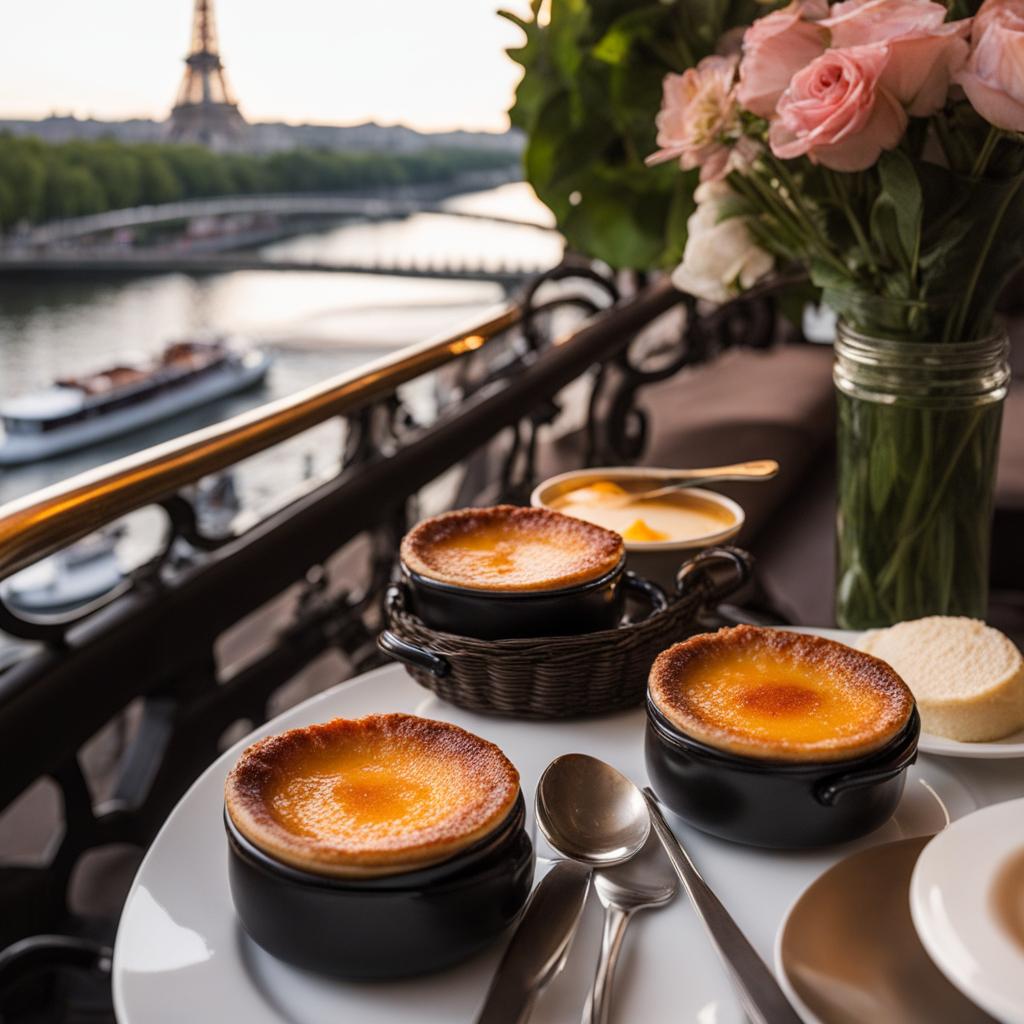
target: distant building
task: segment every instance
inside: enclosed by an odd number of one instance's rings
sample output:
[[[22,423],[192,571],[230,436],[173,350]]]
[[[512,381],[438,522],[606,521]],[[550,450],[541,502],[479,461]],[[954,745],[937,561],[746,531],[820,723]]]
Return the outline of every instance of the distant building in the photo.
[[[0,120],[0,131],[22,136],[37,136],[49,142],[109,138],[128,143],[167,141],[201,144],[212,148],[254,153],[269,153],[299,148],[412,154],[435,148],[484,150],[508,154],[511,163],[519,158],[526,139],[517,129],[499,133],[460,131],[425,133],[400,125],[385,126],[374,123],[346,126],[319,124],[247,123],[229,87],[219,52],[212,0],[195,0],[190,53],[185,60],[186,67],[170,117],[166,122],[144,119],[105,121],[56,114],[40,120]]]
[[[238,148],[248,127],[229,88],[218,48],[212,0],[195,0],[191,49],[185,60],[186,68],[169,121],[167,137],[173,141],[198,143],[216,149]]]
[[[272,123],[250,123],[234,148],[242,152],[265,153],[302,148],[344,151],[414,153],[430,149],[478,149],[507,153],[512,161],[523,151],[524,139],[522,133],[515,129],[502,133],[462,131],[425,133],[400,125],[379,125],[372,122],[350,126]],[[145,119],[106,121],[55,114],[39,120],[0,120],[0,131],[20,136],[36,136],[49,142],[109,138],[128,143],[167,141],[168,122]]]

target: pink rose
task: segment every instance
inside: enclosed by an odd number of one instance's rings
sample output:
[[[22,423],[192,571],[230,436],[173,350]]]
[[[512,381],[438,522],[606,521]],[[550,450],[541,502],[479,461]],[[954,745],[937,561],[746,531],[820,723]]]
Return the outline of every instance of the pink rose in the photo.
[[[794,76],[778,105],[777,118],[771,126],[769,141],[773,152],[783,160],[807,155],[811,161],[839,171],[855,171],[869,168],[877,161],[882,151],[896,147],[905,130],[908,116],[898,101],[883,85],[881,80],[891,55],[884,44],[827,51]]]
[[[832,6],[830,17],[820,23],[831,31],[832,46],[839,48],[884,43],[892,52],[882,79],[883,86],[904,105],[912,116],[930,116],[944,105],[952,79],[965,63],[969,48],[965,38],[970,30],[970,19],[946,23],[946,6],[929,0],[845,0]]]
[[[684,169],[701,167],[701,181],[721,179],[727,172],[732,145],[739,132],[738,109],[733,89],[738,57],[711,55],[681,75],[669,74],[664,78],[662,106],[656,118],[658,151],[646,158],[649,165],[677,158]]]
[[[743,56],[740,66],[740,82],[737,92],[738,101],[749,111],[768,120],[774,116],[777,103],[795,73],[819,56],[827,46],[828,34],[815,20],[825,17],[829,11],[826,0],[794,0],[788,6],[754,21],[745,33],[743,40]]]
[[[1024,0],[986,0],[975,18],[972,49],[965,68],[957,75],[956,82],[962,86],[969,100],[979,114],[995,127],[1014,132],[1024,131]]]
[[[1019,2],[1008,0],[987,0],[981,6],[974,19],[974,40],[978,41],[981,32],[990,25],[997,22],[1003,22],[1004,24],[1021,26],[1024,21],[1024,6]]]
[[[833,5],[829,15],[822,23],[830,29],[833,47],[860,46],[913,34],[934,31],[945,23],[947,9],[943,4],[925,0],[844,0]]]

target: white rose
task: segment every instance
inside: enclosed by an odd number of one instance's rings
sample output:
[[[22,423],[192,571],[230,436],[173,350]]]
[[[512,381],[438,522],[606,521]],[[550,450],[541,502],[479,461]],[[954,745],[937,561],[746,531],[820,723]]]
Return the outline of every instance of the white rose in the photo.
[[[724,203],[735,195],[727,184],[720,181],[702,183],[693,194],[698,205],[688,221],[688,236],[682,264],[672,273],[672,282],[676,288],[697,297],[718,303],[724,302],[750,287],[773,269],[774,259],[770,254],[756,245],[742,217],[731,216],[722,221]]]

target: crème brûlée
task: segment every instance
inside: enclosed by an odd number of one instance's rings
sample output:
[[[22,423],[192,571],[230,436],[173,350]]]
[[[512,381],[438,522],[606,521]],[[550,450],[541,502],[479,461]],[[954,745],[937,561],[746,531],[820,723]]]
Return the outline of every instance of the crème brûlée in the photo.
[[[403,538],[400,554],[407,569],[429,579],[470,589],[497,591],[523,591],[556,590],[599,579],[615,569],[624,557],[623,539],[615,532],[545,509],[505,505],[483,508],[468,508],[445,513],[421,522]]]
[[[519,774],[498,747],[454,725],[404,714],[377,714],[354,720],[338,719],[261,739],[245,750],[225,782],[226,810],[237,830],[261,851],[288,865],[322,875],[359,878],[396,874],[415,870],[451,858],[496,830],[509,815],[519,795]]]
[[[885,662],[844,645],[823,638],[779,630],[740,626],[693,637],[661,653],[652,667],[648,691],[655,706],[679,731],[706,745],[741,756],[774,761],[827,761],[856,758],[878,750],[897,736],[909,722],[914,706],[912,694],[896,672]]]

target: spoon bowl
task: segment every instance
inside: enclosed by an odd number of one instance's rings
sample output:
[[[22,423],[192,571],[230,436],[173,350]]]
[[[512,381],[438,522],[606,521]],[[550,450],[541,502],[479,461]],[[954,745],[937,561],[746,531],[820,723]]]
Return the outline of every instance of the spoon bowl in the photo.
[[[627,861],[643,847],[650,833],[650,816],[643,795],[628,778],[607,763],[585,754],[567,754],[557,758],[548,765],[538,783],[536,805],[538,825],[553,849],[570,859],[592,867],[606,867]]]

